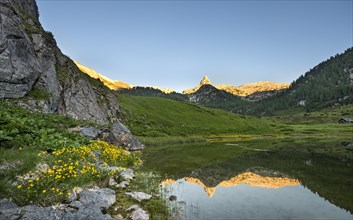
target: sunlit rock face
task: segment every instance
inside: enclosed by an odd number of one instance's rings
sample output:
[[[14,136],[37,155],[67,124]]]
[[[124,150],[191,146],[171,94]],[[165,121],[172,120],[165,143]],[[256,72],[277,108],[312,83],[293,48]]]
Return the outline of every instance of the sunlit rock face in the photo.
[[[232,187],[236,186],[240,184],[244,184],[252,186],[266,188],[270,188],[274,189],[289,186],[294,186],[300,184],[299,180],[286,177],[273,177],[263,176],[250,172],[246,172],[241,174],[237,175],[230,179],[221,182],[217,185],[213,187],[206,186],[202,181],[196,178],[192,177],[185,177],[184,180],[189,183],[196,184],[202,187],[209,197],[213,196],[218,186],[219,187]],[[178,180],[167,179],[163,181],[162,180],[161,185],[167,185],[175,183]]]
[[[133,87],[133,86],[127,83],[121,81],[109,79],[109,78],[96,72],[96,71],[90,68],[83,65],[76,61],[74,61],[74,62],[81,71],[86,74],[95,79],[99,79],[104,85],[113,90],[124,89],[129,89]]]

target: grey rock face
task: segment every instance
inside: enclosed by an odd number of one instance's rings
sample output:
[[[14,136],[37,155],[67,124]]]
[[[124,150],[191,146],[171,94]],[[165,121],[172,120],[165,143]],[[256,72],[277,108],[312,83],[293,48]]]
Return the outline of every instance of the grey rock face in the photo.
[[[22,97],[29,92],[41,73],[42,70],[38,62],[30,39],[23,28],[21,19],[8,0],[1,0],[0,11],[0,24],[1,28],[0,45],[0,98],[17,98]]]
[[[55,48],[56,44],[54,39],[44,38],[42,34],[32,34],[33,44],[35,52],[38,58],[37,59],[41,67],[42,71],[35,85],[35,87],[42,89],[46,91],[50,94],[49,105],[49,112],[56,112],[60,101],[60,86],[57,78],[56,65],[57,62],[55,53],[57,48]]]
[[[147,194],[143,192],[126,192],[128,193],[124,193],[130,196],[140,202],[140,201],[144,200],[148,200],[152,198],[152,195]]]
[[[80,134],[91,139],[97,139],[99,135],[101,132],[101,130],[91,126],[85,126],[80,128]]]
[[[11,201],[7,199],[3,199],[1,200],[0,201],[0,212],[4,211],[5,210],[14,208],[18,208],[18,206],[14,203]]]
[[[35,0],[10,0],[13,2],[17,5],[24,11],[34,18],[38,18],[39,17],[38,8],[36,4]]]

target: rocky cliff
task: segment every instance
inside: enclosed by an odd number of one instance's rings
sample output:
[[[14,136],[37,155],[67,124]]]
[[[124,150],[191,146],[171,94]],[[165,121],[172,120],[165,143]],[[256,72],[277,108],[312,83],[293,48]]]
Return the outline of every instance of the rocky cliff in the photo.
[[[82,73],[73,62],[60,51],[52,34],[46,31],[42,28],[38,19],[39,14],[37,6],[34,0],[0,0],[0,97],[8,99],[19,98],[13,101],[32,110],[38,110],[46,112],[56,112],[70,116],[77,119],[88,120],[100,124],[107,124],[117,118],[117,114],[119,109],[117,96],[100,82],[89,77]],[[48,94],[40,96],[40,100],[31,97],[31,93],[34,89],[37,93]]]

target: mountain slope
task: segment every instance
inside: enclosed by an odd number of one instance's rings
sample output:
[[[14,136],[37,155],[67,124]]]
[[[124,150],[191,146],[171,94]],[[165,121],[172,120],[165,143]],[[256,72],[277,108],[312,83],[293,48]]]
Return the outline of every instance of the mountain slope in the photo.
[[[248,108],[248,113],[255,114],[270,114],[276,111],[284,110],[294,108],[300,108],[309,111],[331,106],[338,105],[353,104],[353,48],[349,48],[344,53],[335,55],[335,56],[319,64],[293,82],[288,90],[279,93],[272,97],[262,100]]]

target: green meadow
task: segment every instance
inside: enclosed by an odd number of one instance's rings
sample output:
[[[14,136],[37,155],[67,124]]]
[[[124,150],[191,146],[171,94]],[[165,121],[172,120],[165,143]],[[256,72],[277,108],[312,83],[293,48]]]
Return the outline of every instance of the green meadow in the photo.
[[[124,95],[119,95],[123,112],[121,116],[123,121],[131,130],[135,135],[139,136],[142,141],[148,144],[169,143],[198,142],[203,140],[238,139],[243,139],[269,137],[295,137],[299,138],[316,137],[347,137],[352,136],[353,128],[353,124],[339,124],[338,120],[343,117],[353,117],[353,105],[329,108],[313,112],[305,112],[299,111],[292,113],[269,117],[244,116],[218,109],[204,107],[189,103],[154,97],[144,97]]]

